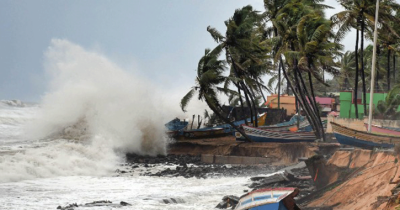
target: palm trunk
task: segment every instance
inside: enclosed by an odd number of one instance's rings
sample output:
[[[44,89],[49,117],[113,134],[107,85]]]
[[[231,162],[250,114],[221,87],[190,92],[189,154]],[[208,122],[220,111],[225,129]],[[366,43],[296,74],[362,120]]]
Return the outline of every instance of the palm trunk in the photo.
[[[378,48],[377,52],[377,56],[375,57],[377,57],[376,64],[377,67],[376,72],[376,79],[375,85],[376,89],[375,87],[376,92],[377,92],[381,91],[379,89],[379,76],[380,78],[379,71],[379,64],[380,54],[379,45],[376,47]]]
[[[290,87],[290,88],[295,96],[296,100],[300,105],[301,107],[305,107],[300,97],[303,94],[300,94],[300,90],[297,92],[290,81],[290,80],[285,70],[284,64],[282,58],[283,57],[280,57],[280,61],[282,65],[282,71],[285,78],[286,79],[288,88]],[[315,121],[312,121],[310,115],[311,117],[311,115],[308,110],[303,108],[306,113],[306,117],[307,119],[310,123],[313,128],[317,138],[320,138],[319,133],[315,128],[316,128],[314,124]],[[298,85],[298,83],[296,75],[294,73],[295,79],[297,84],[295,85]]]
[[[354,91],[353,100],[355,104],[355,114],[357,120],[358,118],[358,105],[357,100],[358,82],[359,67],[358,56],[358,47],[359,35],[359,31],[357,27],[356,33],[357,37],[356,38],[355,55],[356,70],[355,81],[355,86]]]
[[[255,127],[258,127],[258,113],[257,108],[255,102],[255,94],[252,88],[246,86],[246,88],[249,94],[251,102],[252,102],[252,105],[254,113],[254,117],[255,117],[254,121]]]
[[[197,129],[200,129],[202,122],[202,120],[200,120],[200,115],[198,115],[198,125]]]
[[[278,68],[278,109],[280,109],[280,98],[281,82],[281,70],[280,72],[281,68],[281,63],[279,63]]]
[[[295,107],[297,115],[297,120],[296,125],[298,130],[299,128],[300,123],[299,120],[299,114],[300,116],[299,109],[299,105],[298,100],[299,99],[295,98]]]
[[[362,86],[363,90],[363,101],[364,115],[365,117],[367,113],[366,102],[366,92],[365,75],[364,62],[363,58],[364,42],[364,31],[365,25],[364,18],[362,18],[361,23],[361,50],[360,52],[361,68]]]
[[[377,93],[378,92],[380,91],[379,88],[379,82],[378,82],[380,75],[379,76],[379,71],[376,71],[376,80],[375,85],[376,89],[375,87]]]
[[[298,101],[302,109],[306,112],[306,116],[314,130],[318,139],[322,137],[320,131],[320,130],[316,122],[317,121],[314,111],[311,109],[310,104],[311,103],[308,103],[306,96],[307,95],[306,91],[302,86],[300,77],[296,74],[296,71],[299,75],[300,73],[297,66],[297,61],[295,61],[294,70],[294,74],[295,82],[297,86],[298,91],[299,99]],[[310,98],[308,95],[307,97]]]
[[[239,82],[240,85],[242,90],[243,90],[245,96],[247,107],[249,108],[250,112],[250,122],[253,123],[253,111],[251,103],[247,92],[245,88],[243,83],[241,82]]]
[[[241,81],[238,82],[240,88],[244,91],[246,102],[248,107],[250,111],[250,117],[252,123],[253,121],[253,113],[251,104],[246,90],[245,84]],[[236,67],[235,63],[231,55],[230,57],[231,61],[236,77],[239,78],[239,76],[237,75],[239,75],[237,70]]]
[[[390,91],[390,51],[388,48],[387,57],[387,91]]]
[[[259,79],[256,79],[257,85],[259,89],[260,94],[261,94],[265,104],[266,100],[266,99],[262,91],[261,84],[260,86]]]
[[[313,102],[312,97],[308,91],[303,78],[297,66],[297,61],[295,61],[296,66],[295,67],[295,71],[297,71],[298,76],[300,80],[301,84],[299,84],[299,90],[303,89],[305,93],[305,97],[304,94],[301,95],[305,109],[308,109],[309,114],[311,119],[313,120],[312,124],[314,124],[314,127],[318,133],[320,138],[322,137],[324,140],[323,132],[322,134],[321,127],[318,125],[322,124],[321,125],[323,124],[318,122],[320,122],[320,119],[316,113],[316,109]],[[301,85],[303,86],[301,89]],[[308,97],[308,101],[307,99]]]
[[[310,88],[314,104],[314,105],[316,109],[316,113],[319,120],[321,132],[323,136],[323,141],[325,141],[325,135],[322,122],[321,120],[320,111],[318,106],[316,102],[313,86],[312,77],[310,72],[308,72],[309,81],[310,85]]]
[[[246,125],[248,125],[247,118],[246,114],[245,116],[245,111],[244,109],[242,97],[241,95],[241,91],[239,87],[236,83],[234,83],[237,87],[238,88],[239,100],[241,105],[241,109],[244,116],[244,120]]]
[[[213,104],[211,104],[207,98],[206,96],[205,99],[205,100],[207,104],[214,113],[221,119],[226,123],[230,125],[236,130],[249,142],[253,142],[245,133],[245,132],[235,125],[228,119],[224,117],[223,116],[217,109]]]
[[[193,125],[195,117],[195,116],[194,114],[192,119],[191,126],[191,131],[193,129]]]
[[[396,85],[396,73],[395,75],[396,69],[396,56],[394,51],[393,53],[393,84]]]

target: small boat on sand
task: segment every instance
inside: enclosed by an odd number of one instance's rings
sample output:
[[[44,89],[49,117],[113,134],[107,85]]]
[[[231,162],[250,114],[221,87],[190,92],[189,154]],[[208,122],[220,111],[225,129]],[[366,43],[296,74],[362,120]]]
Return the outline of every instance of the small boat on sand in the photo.
[[[174,119],[169,122],[165,124],[166,128],[170,131],[177,131],[185,128],[188,124],[188,122],[186,121],[182,121],[178,118],[176,118]]]
[[[266,130],[258,128],[250,127],[251,126],[242,125],[242,127],[247,136],[251,139],[256,142],[277,142],[281,143],[302,142],[314,142],[316,139],[315,134],[312,132],[298,132],[284,131]],[[235,133],[236,139],[238,141],[243,141],[246,139],[238,132]]]
[[[375,147],[389,148],[394,147],[394,145],[400,143],[400,136],[396,136],[384,135],[373,133],[369,133],[365,131],[361,131],[349,128],[338,124],[331,121],[331,124],[335,137],[340,144],[354,146],[368,149],[372,149]]]
[[[296,209],[297,205],[296,206],[294,198],[299,193],[298,189],[294,188],[264,188],[266,189],[261,189],[253,191],[242,196],[236,206],[235,210],[281,210]]]
[[[398,128],[387,127],[375,125],[371,125],[371,131],[374,133],[382,134],[387,135],[400,136],[400,129]],[[368,124],[366,123],[365,122],[365,126],[368,130]]]
[[[266,130],[277,130],[286,131],[290,129],[291,128],[296,127],[297,129],[297,121],[304,124],[305,120],[306,121],[304,116],[302,116],[294,115],[289,121],[272,125],[266,126],[259,126],[259,128]]]

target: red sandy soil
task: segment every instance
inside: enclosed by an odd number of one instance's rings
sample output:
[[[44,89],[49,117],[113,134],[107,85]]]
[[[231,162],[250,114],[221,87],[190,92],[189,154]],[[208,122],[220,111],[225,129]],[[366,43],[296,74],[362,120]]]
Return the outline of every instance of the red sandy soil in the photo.
[[[391,190],[397,187],[395,183],[399,183],[400,167],[398,163],[396,163],[396,158],[392,153],[384,152],[380,152],[374,153],[368,150],[356,150],[352,152],[346,151],[337,151],[327,163],[338,167],[359,168],[354,172],[353,172],[349,179],[327,192],[321,197],[308,204],[308,207],[335,206],[333,209],[348,210],[366,210],[389,209],[394,209],[394,205],[390,205],[388,201],[392,194]],[[331,177],[331,182],[338,178],[333,173]]]

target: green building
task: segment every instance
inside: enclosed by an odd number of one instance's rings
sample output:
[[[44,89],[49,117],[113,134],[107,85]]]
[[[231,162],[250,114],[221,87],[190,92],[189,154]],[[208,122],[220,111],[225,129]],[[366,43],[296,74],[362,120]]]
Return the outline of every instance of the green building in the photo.
[[[353,92],[341,92],[339,97],[340,103],[340,117],[343,118],[356,118],[355,115],[355,103],[353,103]],[[361,91],[359,91],[357,102],[359,116],[359,120],[364,118],[364,110],[362,102],[363,100]],[[376,106],[380,100],[385,100],[387,93],[374,93],[373,104]],[[370,109],[369,108],[370,93],[366,93],[366,97],[367,109]]]

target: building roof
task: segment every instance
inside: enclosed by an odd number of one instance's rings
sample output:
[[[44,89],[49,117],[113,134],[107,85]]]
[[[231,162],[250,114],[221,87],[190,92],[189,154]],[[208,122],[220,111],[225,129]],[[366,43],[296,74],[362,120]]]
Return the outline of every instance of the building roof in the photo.
[[[333,98],[325,97],[315,97],[316,102],[322,105],[331,105],[334,100]]]

